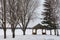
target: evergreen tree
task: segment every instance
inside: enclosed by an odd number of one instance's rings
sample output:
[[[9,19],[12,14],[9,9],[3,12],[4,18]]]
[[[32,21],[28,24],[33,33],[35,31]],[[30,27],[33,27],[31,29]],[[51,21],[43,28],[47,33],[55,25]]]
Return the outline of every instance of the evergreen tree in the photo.
[[[44,17],[45,16],[43,20],[45,20],[41,23],[43,24],[47,24],[47,26],[50,30],[50,36],[52,34],[51,29],[54,28],[55,30],[55,36],[56,34],[56,23],[55,25],[56,18],[54,16],[53,9],[51,3],[51,1],[46,1],[44,5],[45,6],[45,10],[44,8],[45,12],[43,12]]]

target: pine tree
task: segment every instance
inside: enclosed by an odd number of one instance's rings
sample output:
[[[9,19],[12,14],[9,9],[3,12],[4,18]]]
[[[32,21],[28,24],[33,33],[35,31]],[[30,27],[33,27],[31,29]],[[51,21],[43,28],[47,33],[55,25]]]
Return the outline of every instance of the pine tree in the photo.
[[[44,5],[45,6],[45,10],[44,8],[45,12],[43,12],[44,17],[45,16],[43,20],[45,20],[41,23],[43,24],[47,24],[47,26],[50,30],[50,36],[52,33],[51,31],[53,27],[55,30],[55,36],[56,34],[56,26],[55,22],[56,20],[54,16],[52,15],[54,15],[52,11],[53,11],[53,9],[51,5],[51,1],[46,1]]]

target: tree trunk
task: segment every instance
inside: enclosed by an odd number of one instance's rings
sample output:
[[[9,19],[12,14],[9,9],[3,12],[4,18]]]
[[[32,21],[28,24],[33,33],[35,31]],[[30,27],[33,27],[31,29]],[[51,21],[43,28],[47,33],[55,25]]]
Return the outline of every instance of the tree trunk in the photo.
[[[15,37],[15,29],[14,24],[11,24],[12,36],[14,39]]]
[[[2,16],[3,26],[2,25],[4,32],[4,39],[6,39],[6,0],[2,0],[3,4],[3,12]]]
[[[25,35],[25,30],[23,30],[23,35]]]
[[[50,30],[50,35],[52,35],[51,28]]]
[[[15,23],[11,24],[12,36],[12,38],[15,38],[15,29],[14,24]]]
[[[56,36],[56,29],[54,29],[54,32]]]
[[[4,30],[4,39],[6,39],[6,30]]]
[[[15,38],[15,31],[12,32],[12,37]]]
[[[57,36],[59,36],[59,33],[57,28]]]
[[[25,31],[23,31],[23,35],[25,35]]]

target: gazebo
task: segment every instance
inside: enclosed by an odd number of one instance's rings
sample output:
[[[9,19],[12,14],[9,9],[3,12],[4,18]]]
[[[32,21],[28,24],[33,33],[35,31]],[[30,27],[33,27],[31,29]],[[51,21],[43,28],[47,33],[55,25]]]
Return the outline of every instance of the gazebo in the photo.
[[[37,30],[40,29],[42,29],[42,34],[45,35],[46,35],[46,28],[48,27],[44,26],[40,25],[42,24],[37,24],[37,25],[33,27],[32,32],[33,35],[36,35],[37,34]],[[44,29],[45,32],[43,32]]]

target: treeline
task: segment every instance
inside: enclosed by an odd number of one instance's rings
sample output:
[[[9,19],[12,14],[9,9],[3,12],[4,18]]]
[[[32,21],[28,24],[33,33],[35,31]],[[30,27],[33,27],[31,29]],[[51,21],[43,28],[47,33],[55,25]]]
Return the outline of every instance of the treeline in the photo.
[[[34,19],[33,15],[37,15],[35,13],[35,11],[38,7],[40,4],[39,5],[39,0],[0,0],[0,6],[1,4],[0,11],[0,19],[2,20],[0,20],[2,24],[1,25],[3,29],[4,33],[4,38],[6,38],[6,26],[8,22],[11,26],[12,36],[14,39],[15,37],[15,30],[17,25],[21,26],[19,27],[23,29],[20,29],[23,31],[23,35],[25,35],[25,32],[28,25],[31,19],[32,21]]]

